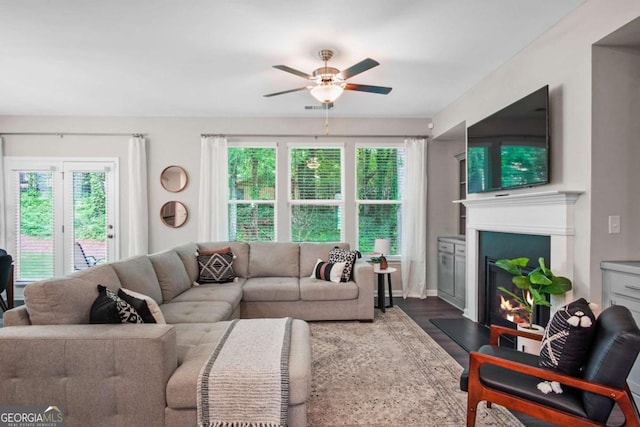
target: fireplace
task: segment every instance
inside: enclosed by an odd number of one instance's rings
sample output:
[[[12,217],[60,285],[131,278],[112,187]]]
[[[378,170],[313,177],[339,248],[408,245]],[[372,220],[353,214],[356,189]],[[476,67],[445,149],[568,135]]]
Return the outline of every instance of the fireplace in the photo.
[[[517,294],[522,292],[512,282],[512,275],[496,266],[496,260],[504,258],[526,257],[530,259],[529,269],[522,269],[526,273],[536,267],[538,258],[543,257],[547,265],[550,265],[550,237],[548,236],[483,231],[479,233],[479,257],[478,264],[479,268],[478,297],[478,322],[487,326],[494,324],[514,328],[520,323],[528,322],[523,315],[519,316],[511,312],[509,308],[515,308],[520,304],[509,296],[499,291],[497,287],[502,286]],[[534,323],[545,326],[549,320],[550,312],[548,307],[538,306],[534,315]]]
[[[482,196],[474,195],[465,200],[457,201],[465,205],[467,214],[466,255],[466,302],[464,316],[475,322],[484,321],[486,310],[484,280],[486,268],[483,255],[479,255],[481,248],[488,239],[484,232],[509,235],[518,234],[543,236],[547,241],[549,257],[545,257],[547,264],[555,273],[572,279],[573,275],[575,251],[575,206],[581,193],[580,191],[551,190],[539,192],[528,192]],[[573,297],[571,290],[564,295],[551,297],[552,311]],[[490,256],[496,259],[518,256],[526,256],[535,262],[540,253],[529,255],[519,251]]]

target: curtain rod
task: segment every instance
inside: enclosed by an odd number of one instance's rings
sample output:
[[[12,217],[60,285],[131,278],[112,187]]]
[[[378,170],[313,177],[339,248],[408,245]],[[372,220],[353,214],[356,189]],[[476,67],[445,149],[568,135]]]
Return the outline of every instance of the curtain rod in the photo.
[[[65,136],[123,136],[142,137],[147,136],[147,134],[141,133],[100,133],[78,132],[0,132],[0,136],[59,136],[61,139]]]
[[[283,138],[316,138],[314,139],[323,138],[421,138],[428,139],[429,137],[425,135],[406,135],[390,134],[386,135],[378,134],[331,134],[327,135],[323,134],[236,134],[230,133],[232,134],[201,134],[202,137],[210,137],[214,136],[229,137],[260,137]]]

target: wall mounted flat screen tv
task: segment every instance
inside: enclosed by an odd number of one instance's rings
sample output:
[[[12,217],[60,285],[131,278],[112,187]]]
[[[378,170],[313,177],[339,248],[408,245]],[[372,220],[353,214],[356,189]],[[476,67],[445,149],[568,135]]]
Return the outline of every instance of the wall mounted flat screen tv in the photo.
[[[517,101],[492,115],[467,128],[467,171],[468,193],[487,192],[540,185],[549,183],[549,96],[548,86],[545,86]]]

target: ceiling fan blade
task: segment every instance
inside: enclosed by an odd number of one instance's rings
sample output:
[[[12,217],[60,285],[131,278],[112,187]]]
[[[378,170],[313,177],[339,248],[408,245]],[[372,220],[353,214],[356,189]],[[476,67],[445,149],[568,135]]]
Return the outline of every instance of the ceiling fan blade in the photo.
[[[344,88],[345,90],[349,90],[367,92],[387,95],[392,89],[391,87],[387,87],[357,84],[347,83]]]
[[[265,97],[270,97],[285,94],[298,91],[305,90],[311,88],[308,86],[304,86],[306,87],[302,87],[294,89],[284,91],[262,95]]]
[[[298,76],[309,80],[313,79],[313,76],[303,72],[284,65],[275,65],[272,67],[286,72],[288,72]]]
[[[345,80],[379,65],[378,62],[370,58],[366,58],[358,63],[342,71],[339,75]]]

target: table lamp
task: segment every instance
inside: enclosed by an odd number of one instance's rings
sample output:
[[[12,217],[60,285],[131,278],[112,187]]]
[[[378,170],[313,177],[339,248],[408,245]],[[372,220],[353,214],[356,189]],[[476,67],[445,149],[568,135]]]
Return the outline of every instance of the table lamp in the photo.
[[[389,254],[390,250],[390,239],[375,239],[374,246],[374,252],[380,254],[380,268],[385,271],[388,267],[388,263],[384,255]]]

